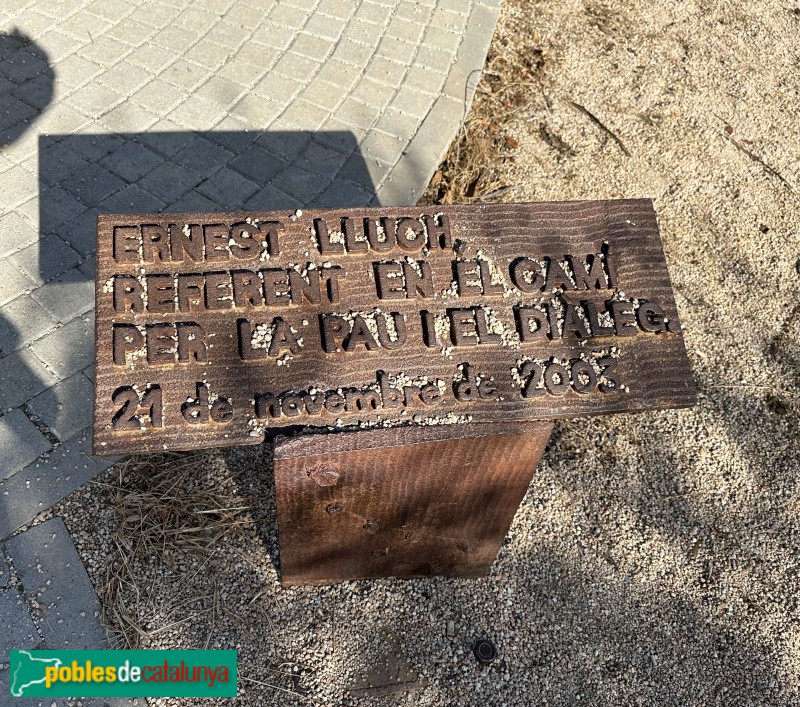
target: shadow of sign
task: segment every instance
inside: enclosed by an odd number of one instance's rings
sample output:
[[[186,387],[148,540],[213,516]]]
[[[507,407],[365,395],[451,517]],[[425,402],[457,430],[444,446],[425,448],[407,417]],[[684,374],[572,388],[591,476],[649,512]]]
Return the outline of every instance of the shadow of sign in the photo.
[[[55,76],[47,54],[26,35],[16,29],[9,33],[0,33],[0,145],[4,148],[14,142],[30,127],[32,122],[47,108],[53,96]]]
[[[47,135],[39,139],[40,225],[37,275],[50,315],[61,324],[62,344],[52,350],[64,391],[51,418],[41,420],[59,441],[92,426],[94,265],[97,214],[109,213],[280,210],[292,211],[310,206],[365,206],[374,199],[374,188],[354,135],[346,132],[212,132],[208,133],[151,133],[112,135]],[[262,531],[268,535],[276,523],[272,516]]]
[[[90,373],[93,357],[91,309],[94,298],[94,262],[97,214],[110,213],[279,210],[292,211],[310,206],[364,206],[374,198],[372,182],[354,136],[345,132],[312,133],[307,132],[215,132],[207,133],[153,133],[110,135],[76,135],[42,136],[39,141],[40,207],[40,232],[37,273],[51,316],[71,331],[59,353],[60,378]],[[63,399],[54,427],[74,431],[91,425],[91,399],[84,396],[80,400]],[[80,385],[80,389],[90,393],[90,386]]]
[[[376,197],[372,181],[354,135],[348,132],[241,132],[47,135],[39,137],[39,239],[14,254],[14,264],[26,274],[33,292],[20,298],[31,313],[14,321],[0,316],[0,344],[8,370],[1,377],[0,403],[14,435],[8,441],[14,448],[27,445],[26,430],[40,445],[19,462],[7,458],[0,466],[0,481],[12,478],[34,459],[56,446],[74,452],[76,465],[71,488],[44,478],[30,494],[46,508],[103,469],[88,459],[93,402],[94,287],[97,215],[117,213],[259,210],[288,210],[317,206],[365,206]],[[25,509],[10,495],[0,500],[0,538],[29,520],[38,510]],[[43,467],[56,474],[53,457]]]

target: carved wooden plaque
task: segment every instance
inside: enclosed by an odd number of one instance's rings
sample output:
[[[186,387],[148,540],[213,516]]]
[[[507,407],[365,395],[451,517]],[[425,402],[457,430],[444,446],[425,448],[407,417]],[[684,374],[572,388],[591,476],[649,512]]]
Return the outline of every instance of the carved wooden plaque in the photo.
[[[113,454],[259,443],[268,429],[290,426],[342,429],[532,420],[691,405],[695,394],[652,203],[648,200],[607,201],[280,212],[117,215],[99,217],[96,291],[95,454]]]

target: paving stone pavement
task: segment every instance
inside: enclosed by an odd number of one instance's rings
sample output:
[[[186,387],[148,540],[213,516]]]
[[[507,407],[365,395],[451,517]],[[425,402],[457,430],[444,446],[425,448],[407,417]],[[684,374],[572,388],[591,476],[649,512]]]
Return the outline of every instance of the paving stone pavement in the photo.
[[[90,457],[95,219],[99,213],[120,212],[261,209],[415,203],[468,111],[499,12],[498,0],[84,0],[2,0],[0,8],[0,392],[0,541],[115,461]]]
[[[99,622],[99,602],[62,519],[52,518],[6,540],[5,546],[0,545],[0,696],[7,697],[10,690],[9,651],[13,649],[27,650],[38,649],[98,649],[110,647],[105,632]],[[78,699],[14,699],[14,704],[25,707],[133,707],[136,702],[126,699]],[[12,584],[7,555],[11,558],[18,582]],[[31,615],[31,606],[36,606],[36,622]]]

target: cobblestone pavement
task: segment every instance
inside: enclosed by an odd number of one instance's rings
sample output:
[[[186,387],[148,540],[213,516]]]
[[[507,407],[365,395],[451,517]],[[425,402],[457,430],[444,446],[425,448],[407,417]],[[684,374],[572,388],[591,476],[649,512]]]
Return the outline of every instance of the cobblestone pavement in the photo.
[[[114,0],[4,0],[0,5],[0,452],[0,541],[115,461],[90,457],[95,221],[97,213],[116,212],[259,209],[413,203],[424,188],[467,112],[499,11],[499,0]],[[34,638],[21,591],[30,598],[22,556],[14,556],[36,527],[6,542],[13,569],[0,569],[0,627],[10,626],[20,648]],[[57,566],[46,569],[55,583],[60,581]]]

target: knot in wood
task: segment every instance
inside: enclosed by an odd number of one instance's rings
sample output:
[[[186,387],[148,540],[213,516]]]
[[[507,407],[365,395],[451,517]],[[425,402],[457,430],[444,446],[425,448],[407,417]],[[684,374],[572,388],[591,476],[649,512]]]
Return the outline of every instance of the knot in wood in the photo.
[[[307,475],[317,484],[324,487],[335,486],[340,476],[339,472],[337,467],[329,463],[319,463],[308,470]]]

